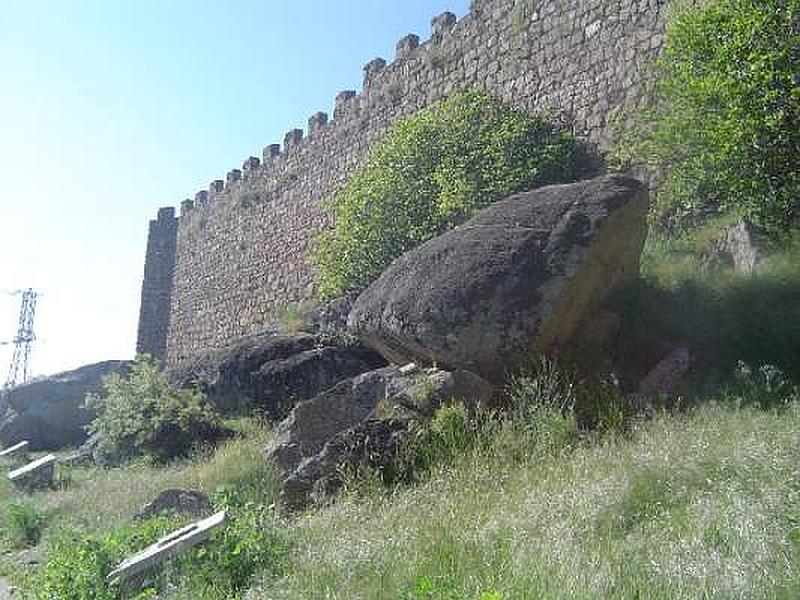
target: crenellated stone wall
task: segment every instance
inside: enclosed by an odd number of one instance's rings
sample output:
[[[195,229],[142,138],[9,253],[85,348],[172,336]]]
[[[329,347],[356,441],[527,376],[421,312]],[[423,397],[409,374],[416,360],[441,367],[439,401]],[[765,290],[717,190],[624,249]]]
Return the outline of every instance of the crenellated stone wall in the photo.
[[[365,64],[362,92],[344,91],[336,95],[332,119],[320,112],[310,117],[306,133],[296,128],[285,135],[282,146],[275,144],[265,147],[262,157],[249,157],[243,165],[181,205],[168,332],[163,328],[168,363],[173,365],[202,350],[224,346],[240,337],[258,332],[276,318],[286,307],[314,297],[314,278],[305,256],[316,233],[331,224],[319,204],[363,161],[370,146],[392,123],[463,88],[477,88],[526,110],[547,110],[570,125],[575,133],[606,149],[612,139],[611,121],[640,101],[647,66],[663,47],[666,0],[474,0],[469,14],[458,20],[448,12],[433,19],[430,38],[423,42],[413,33],[399,40],[392,64],[379,57]]]

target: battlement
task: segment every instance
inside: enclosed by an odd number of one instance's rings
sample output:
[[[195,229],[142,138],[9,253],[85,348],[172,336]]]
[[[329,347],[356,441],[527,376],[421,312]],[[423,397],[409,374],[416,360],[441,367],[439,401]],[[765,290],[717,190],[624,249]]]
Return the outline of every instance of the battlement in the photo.
[[[362,93],[351,90],[341,91],[334,99],[333,118],[329,120],[328,113],[320,111],[309,117],[306,131],[295,127],[284,136],[283,144],[270,144],[264,148],[261,161],[254,157],[247,158],[241,170],[247,174],[262,169],[263,173],[254,177],[268,178],[279,159],[291,153],[296,152],[324,129],[350,120],[355,109],[360,106],[374,80],[385,70],[393,71],[401,66],[402,62],[431,47],[442,43],[445,36],[453,30],[458,23],[457,16],[450,12],[445,12],[431,19],[431,34],[428,40],[421,43],[419,35],[409,34],[397,41],[395,61],[391,64],[379,56],[366,63],[363,69],[364,77]],[[182,206],[181,216],[185,216],[195,207],[200,208],[207,205],[221,190],[211,187],[208,196],[203,202],[196,202],[184,211]],[[223,189],[227,190],[240,180],[235,174],[238,168],[228,172]]]
[[[612,142],[611,120],[639,103],[647,66],[663,46],[665,0],[472,0],[470,11],[460,19],[448,11],[432,18],[428,39],[411,32],[397,40],[393,62],[377,57],[364,64],[362,89],[340,91],[333,100],[332,112],[318,111],[309,118],[305,129],[291,128],[280,143],[268,144],[259,157],[251,157],[181,205],[175,264],[175,287],[172,294],[167,353],[169,362],[179,362],[197,349],[215,348],[262,329],[285,307],[314,295],[314,276],[305,256],[315,235],[332,224],[320,203],[364,161],[371,146],[393,123],[464,88],[480,89],[523,110],[546,110],[569,125],[574,133],[604,149]]]

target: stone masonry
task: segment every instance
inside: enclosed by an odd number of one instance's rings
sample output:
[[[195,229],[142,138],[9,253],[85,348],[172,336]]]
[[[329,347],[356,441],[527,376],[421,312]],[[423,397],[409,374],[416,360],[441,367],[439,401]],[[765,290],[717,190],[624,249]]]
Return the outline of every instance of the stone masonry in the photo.
[[[172,293],[178,222],[173,208],[163,208],[159,210],[157,219],[150,221],[143,283],[142,288],[137,344],[137,353],[147,353],[158,359],[166,358],[166,333],[169,327],[171,291]]]
[[[314,276],[306,257],[315,234],[332,223],[320,204],[364,159],[372,143],[393,123],[463,88],[483,89],[502,100],[526,110],[544,110],[568,124],[576,134],[606,150],[613,138],[613,121],[641,101],[648,65],[662,48],[667,0],[474,0],[469,13],[460,20],[448,12],[433,19],[430,39],[422,43],[413,33],[400,39],[393,63],[377,57],[366,64],[362,92],[346,91],[337,94],[332,119],[320,112],[310,117],[307,132],[293,128],[282,142],[265,147],[262,157],[249,157],[244,164],[182,204],[176,236],[174,280],[168,276],[168,250],[150,252],[155,243],[152,224],[143,289],[138,348],[160,355],[165,347],[167,364],[175,365],[198,352],[225,346],[241,337],[259,332],[291,305],[314,297]]]

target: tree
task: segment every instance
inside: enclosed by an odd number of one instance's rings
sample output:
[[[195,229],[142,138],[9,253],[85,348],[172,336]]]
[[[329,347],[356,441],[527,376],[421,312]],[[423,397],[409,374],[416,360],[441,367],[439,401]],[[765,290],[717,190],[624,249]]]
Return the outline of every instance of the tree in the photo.
[[[328,202],[335,224],[334,229],[319,235],[311,254],[322,296],[328,298],[368,285],[399,255],[466,220],[474,211],[512,193],[549,183],[574,181],[586,165],[584,156],[572,136],[542,116],[533,115],[508,107],[480,92],[464,91],[393,126],[371,151],[366,162]]]
[[[624,137],[617,156],[645,162],[662,176],[653,224],[665,232],[676,232],[695,225],[714,213],[733,212],[748,216],[768,230],[780,234],[798,225],[800,214],[800,0],[715,0],[697,5],[684,3],[676,5],[668,22],[666,48],[657,63],[650,102],[638,116],[632,131]]]

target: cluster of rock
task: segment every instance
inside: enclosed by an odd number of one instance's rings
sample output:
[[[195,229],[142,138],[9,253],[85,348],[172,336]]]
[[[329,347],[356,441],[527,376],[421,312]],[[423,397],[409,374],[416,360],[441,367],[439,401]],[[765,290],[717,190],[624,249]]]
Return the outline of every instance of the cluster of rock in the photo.
[[[608,176],[574,184],[553,186],[516,195],[495,203],[458,227],[402,255],[356,299],[347,319],[348,331],[387,360],[391,365],[351,377],[298,404],[281,424],[266,454],[285,475],[281,496],[288,507],[298,508],[341,487],[343,471],[364,465],[384,471],[392,469],[402,441],[413,423],[428,419],[439,406],[453,400],[485,404],[495,402],[509,374],[532,364],[538,355],[558,353],[586,332],[609,328],[592,327],[594,320],[602,320],[608,295],[636,277],[645,236],[648,192],[640,182],[623,176]],[[610,340],[602,337],[594,343],[600,346]]]
[[[365,465],[384,471],[392,469],[404,439],[413,424],[430,418],[439,406],[452,401],[488,404],[498,401],[508,375],[532,365],[538,356],[558,353],[578,343],[608,349],[620,323],[606,308],[610,294],[636,277],[645,236],[648,192],[638,180],[618,175],[524,192],[495,203],[458,227],[410,251],[394,261],[374,283],[358,295],[333,301],[309,315],[310,333],[278,333],[273,331],[245,339],[228,348],[199,356],[168,373],[177,385],[199,387],[222,413],[260,413],[280,423],[266,454],[284,474],[282,493],[285,504],[295,509],[342,486],[342,472]],[[13,391],[9,398],[13,413],[0,428],[0,440],[7,445],[22,436],[38,449],[86,442],[84,427],[92,417],[83,409],[84,396],[99,389],[100,376],[126,367],[123,362],[98,364]],[[648,390],[662,386],[685,368],[690,358],[679,352],[643,385]],[[68,459],[78,461],[90,456],[94,439]],[[39,402],[26,401],[34,392]]]
[[[281,423],[267,451],[268,458],[287,475],[282,488],[282,499],[289,508],[300,508],[315,496],[331,494],[341,486],[343,472],[349,467],[367,466],[382,471],[391,470],[403,439],[412,424],[430,418],[438,407],[455,399],[477,403],[489,403],[494,395],[494,388],[480,377],[464,371],[448,372],[435,368],[421,369],[412,363],[404,367],[390,366],[368,372],[344,381],[310,400],[298,404],[287,419]]]
[[[357,343],[342,344],[328,335],[319,333],[268,333],[241,340],[228,348],[199,356],[168,373],[172,382],[181,386],[198,386],[222,413],[258,412],[273,420],[285,417],[297,402],[309,399],[349,377],[387,365],[379,354]]]
[[[129,366],[129,361],[105,361],[58,374],[12,388],[6,393],[4,410],[0,410],[0,445],[8,447],[24,440],[30,441],[29,450],[51,450],[83,444],[87,439],[86,426],[97,416],[84,405],[86,395],[100,393],[103,388],[103,377],[118,372],[124,372]]]

